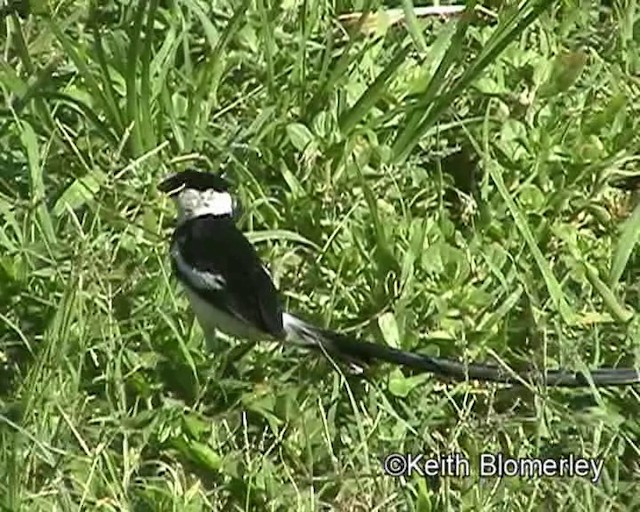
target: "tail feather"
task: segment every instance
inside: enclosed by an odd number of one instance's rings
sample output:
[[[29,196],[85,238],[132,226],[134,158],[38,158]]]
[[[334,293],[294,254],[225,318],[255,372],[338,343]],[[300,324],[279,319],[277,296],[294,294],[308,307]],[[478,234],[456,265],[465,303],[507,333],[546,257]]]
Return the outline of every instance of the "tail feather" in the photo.
[[[428,356],[401,350],[391,347],[355,339],[346,335],[316,327],[285,312],[284,325],[288,341],[310,348],[326,350],[329,354],[356,364],[366,366],[379,361],[391,363],[420,372],[430,373],[458,380],[473,380],[518,385],[525,383],[540,383],[550,387],[587,387],[592,381],[595,386],[622,386],[640,383],[640,372],[632,368],[604,368],[592,370],[588,374],[564,369],[555,369],[544,372],[533,370],[512,372],[497,365],[476,363],[467,364],[456,360]]]

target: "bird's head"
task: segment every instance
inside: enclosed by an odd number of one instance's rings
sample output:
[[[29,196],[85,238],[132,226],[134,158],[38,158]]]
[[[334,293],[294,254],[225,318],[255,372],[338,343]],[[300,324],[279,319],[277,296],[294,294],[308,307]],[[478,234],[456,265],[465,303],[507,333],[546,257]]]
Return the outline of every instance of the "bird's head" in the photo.
[[[188,169],[171,175],[164,179],[158,186],[159,190],[168,194],[174,201],[177,207],[180,222],[203,215],[226,216],[234,216],[238,214],[239,205],[234,199],[229,191],[230,185],[225,179],[217,175],[192,169]]]

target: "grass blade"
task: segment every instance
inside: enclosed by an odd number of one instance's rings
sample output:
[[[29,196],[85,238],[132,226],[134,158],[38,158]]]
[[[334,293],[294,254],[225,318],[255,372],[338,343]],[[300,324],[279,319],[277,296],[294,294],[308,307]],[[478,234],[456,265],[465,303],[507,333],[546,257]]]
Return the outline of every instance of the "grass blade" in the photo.
[[[613,292],[599,277],[597,270],[591,265],[584,263],[583,265],[588,279],[590,283],[596,290],[601,297],[606,307],[610,312],[614,318],[623,323],[628,323],[634,316],[634,312],[627,309],[624,305],[620,303]]]
[[[630,217],[623,223],[619,237],[614,252],[609,277],[609,285],[614,286],[620,279],[638,241],[640,234],[640,203],[634,209]]]
[[[131,153],[134,159],[144,153],[145,147],[142,136],[142,120],[140,114],[139,98],[140,96],[137,86],[137,68],[140,52],[140,41],[145,11],[149,0],[141,0],[135,9],[132,28],[129,32],[130,36],[130,44],[128,50],[126,75],[125,73],[127,119],[131,126]]]
[[[466,69],[460,78],[453,83],[446,93],[436,98],[434,92],[436,86],[427,90],[419,107],[414,108],[405,128],[398,134],[393,144],[392,150],[396,162],[404,161],[422,137],[435,123],[439,117],[467,87],[472,81],[479,77],[486,67],[498,57],[507,46],[511,43],[530,25],[536,20],[538,16],[552,4],[552,0],[530,1],[526,2],[520,10],[516,11],[496,28],[489,40],[476,58]],[[451,44],[451,51],[446,54],[432,81],[443,79],[446,72],[453,64],[452,59],[462,41],[463,36],[469,23],[470,10],[474,3],[467,5],[466,11],[458,22],[460,29],[456,31]],[[430,105],[426,114],[422,114],[426,105]]]
[[[18,121],[21,133],[21,140],[27,154],[31,192],[31,201],[36,207],[36,212],[38,220],[38,225],[50,248],[56,241],[56,237],[52,222],[45,200],[45,189],[43,177],[43,171],[40,161],[40,157],[36,134],[30,124],[24,121]]]
[[[378,75],[374,81],[363,93],[353,106],[349,109],[343,112],[339,120],[339,127],[344,134],[351,132],[354,128],[365,116],[386,91],[389,83],[394,77],[399,68],[412,48],[412,45],[407,45],[396,53],[382,72]]]

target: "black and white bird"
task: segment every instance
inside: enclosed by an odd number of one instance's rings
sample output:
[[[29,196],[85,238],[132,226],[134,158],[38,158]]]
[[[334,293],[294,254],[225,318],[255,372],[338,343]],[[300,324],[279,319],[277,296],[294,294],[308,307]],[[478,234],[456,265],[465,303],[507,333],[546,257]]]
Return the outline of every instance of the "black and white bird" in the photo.
[[[218,330],[236,338],[254,341],[276,341],[295,344],[322,351],[334,358],[362,368],[378,361],[396,364],[418,372],[427,372],[459,380],[475,380],[514,384],[537,382],[549,386],[576,387],[589,386],[591,381],[596,386],[628,385],[640,382],[640,372],[630,368],[605,368],[592,371],[588,374],[559,369],[544,372],[530,371],[514,372],[493,364],[469,364],[449,359],[431,357],[361,340],[313,325],[283,310],[277,289],[252,245],[235,224],[236,206],[227,181],[214,174],[191,169],[168,176],[158,187],[175,201],[178,212],[177,226],[172,238],[170,253],[174,273],[184,288],[198,322],[207,335]]]

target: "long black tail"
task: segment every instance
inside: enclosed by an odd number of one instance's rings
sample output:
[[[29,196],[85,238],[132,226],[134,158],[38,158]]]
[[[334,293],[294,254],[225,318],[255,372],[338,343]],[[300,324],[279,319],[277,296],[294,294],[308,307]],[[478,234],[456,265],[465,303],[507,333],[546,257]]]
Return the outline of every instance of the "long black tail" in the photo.
[[[551,387],[585,387],[590,385],[590,379],[597,387],[630,385],[640,383],[640,372],[632,368],[604,368],[593,370],[587,374],[563,369],[548,370],[544,372],[534,370],[511,372],[497,365],[472,363],[468,364],[455,360],[433,357],[400,350],[387,346],[359,340],[336,332],[316,327],[289,314],[285,314],[285,328],[289,340],[307,347],[325,350],[331,355],[359,365],[369,365],[378,361],[388,362],[421,372],[426,372],[458,380],[473,380],[518,385],[539,383]]]

